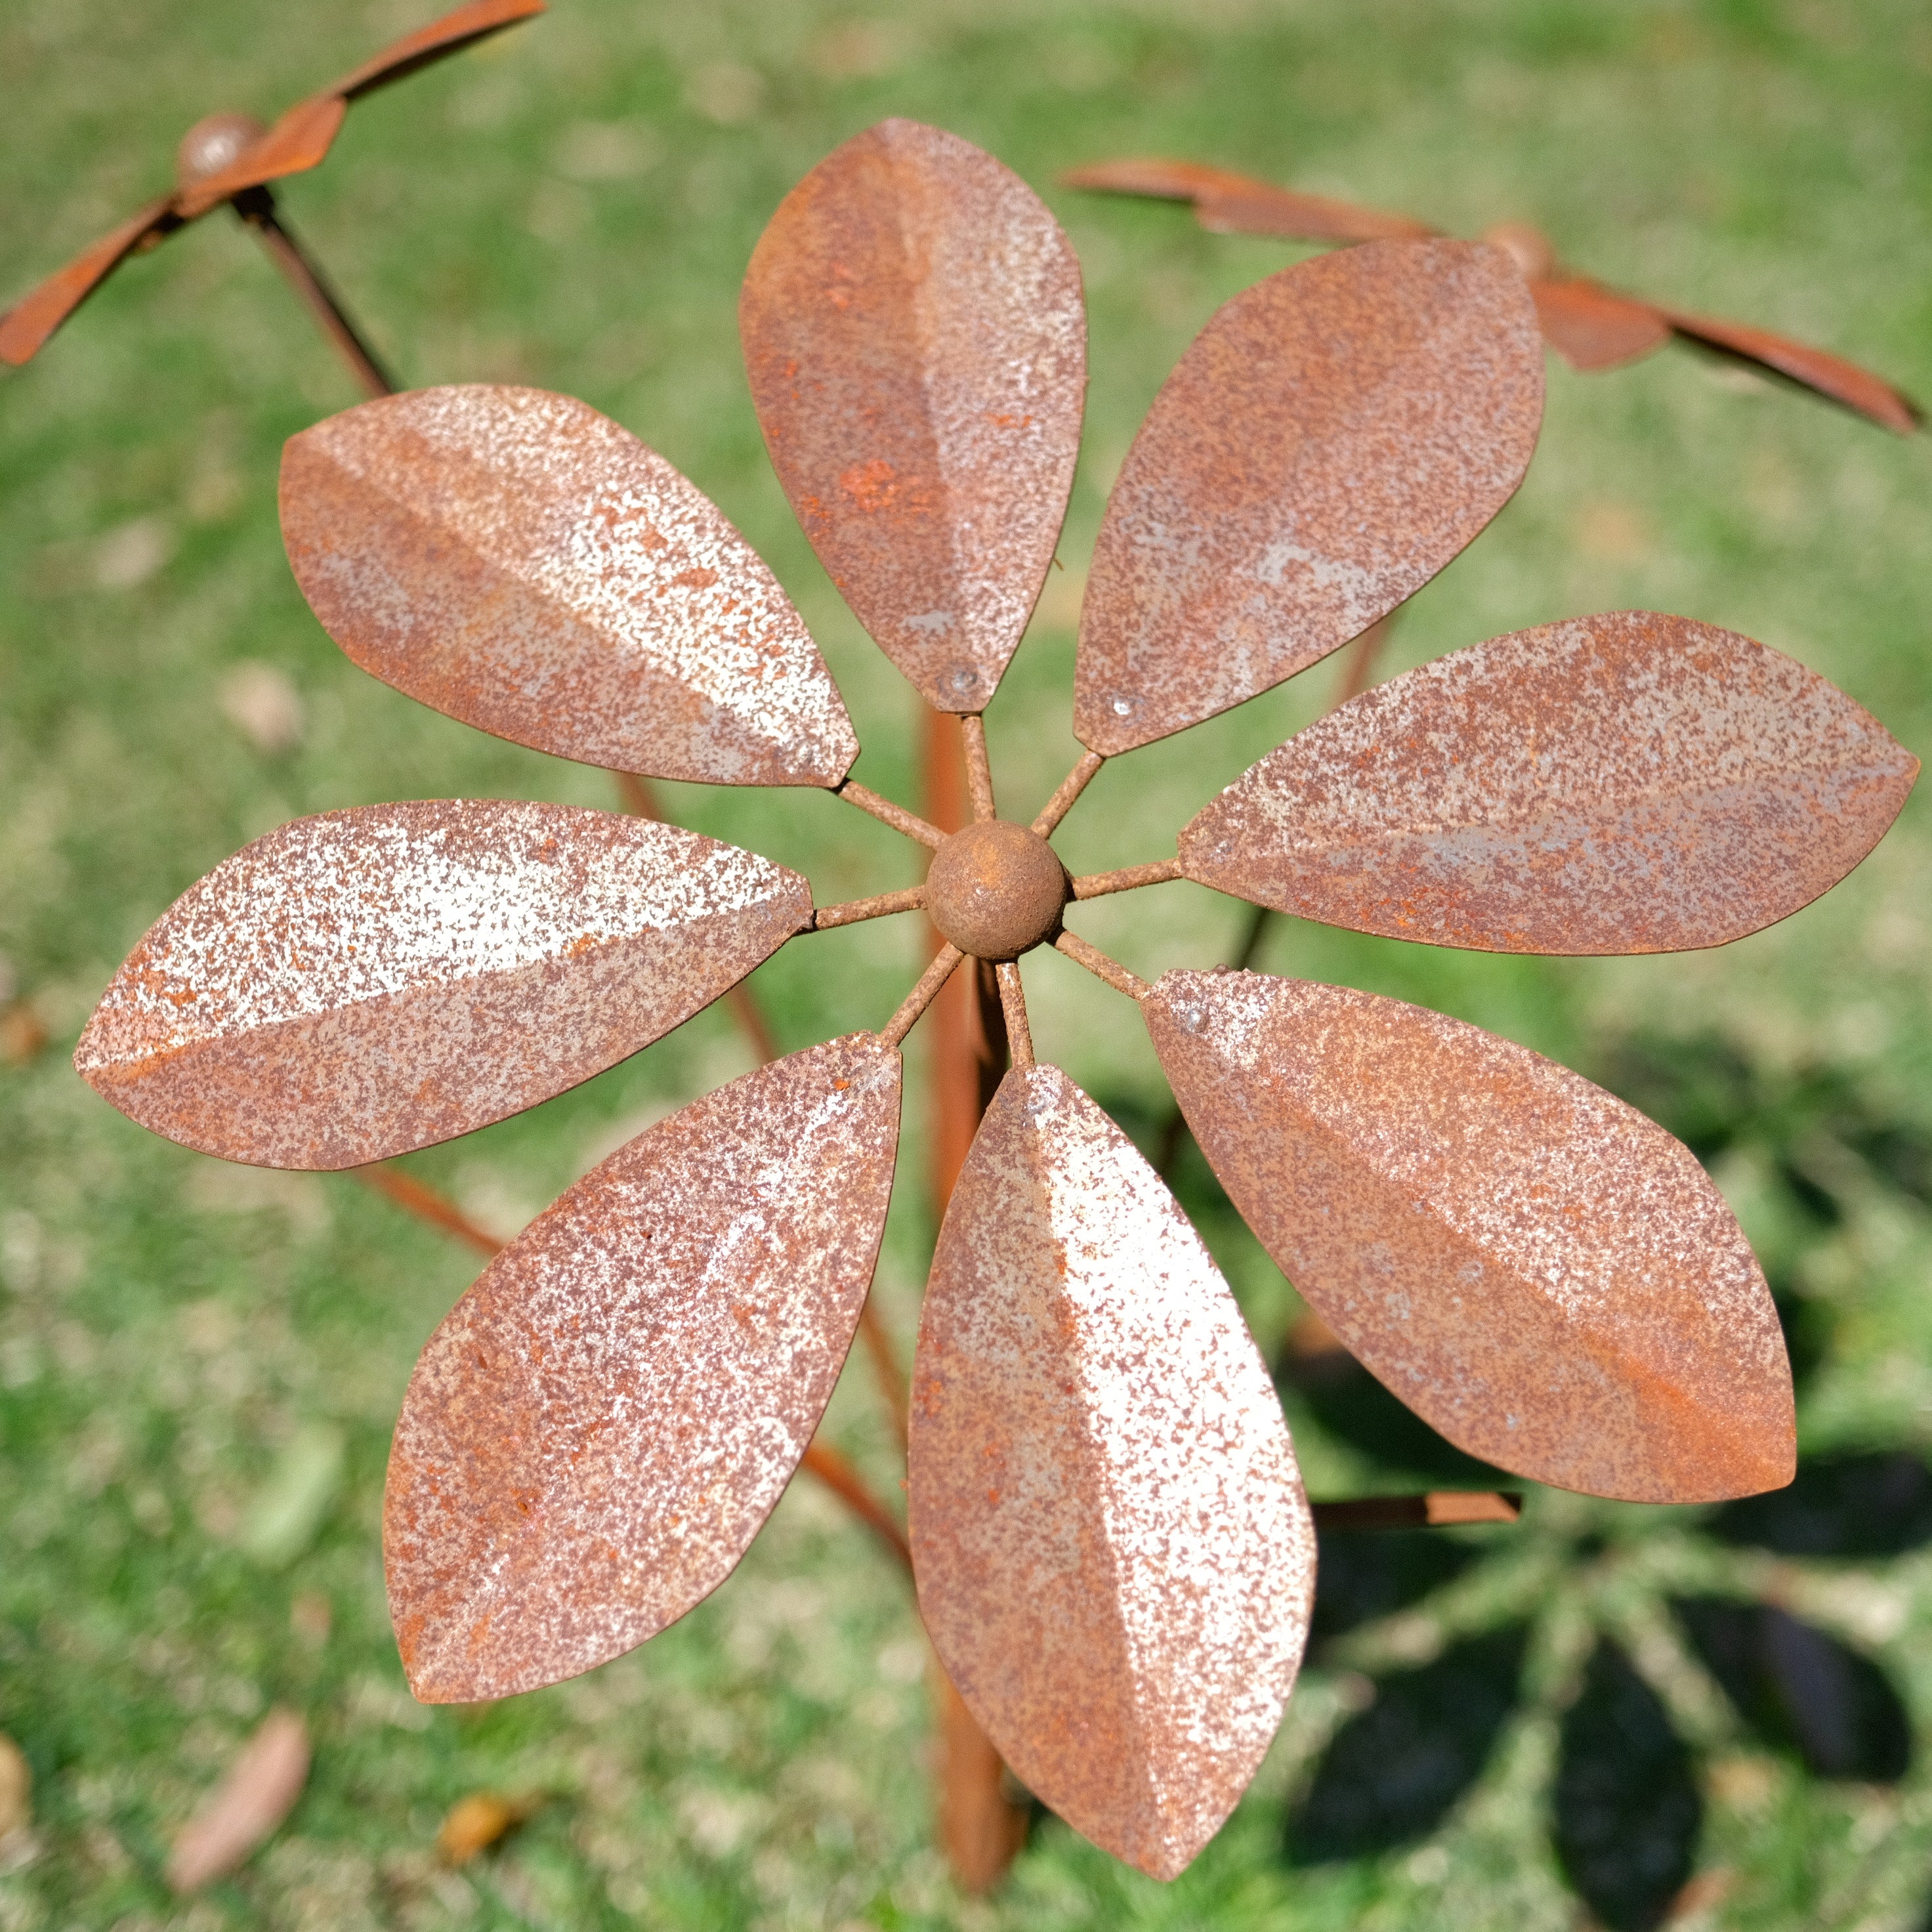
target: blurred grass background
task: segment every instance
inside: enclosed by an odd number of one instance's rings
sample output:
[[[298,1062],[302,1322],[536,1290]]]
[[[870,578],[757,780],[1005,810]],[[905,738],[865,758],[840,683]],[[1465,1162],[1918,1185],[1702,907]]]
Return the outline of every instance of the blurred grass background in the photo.
[[[506,795],[608,805],[609,781],[440,718],[353,670],[307,614],[281,557],[273,499],[282,440],[356,397],[254,245],[222,215],[128,266],[0,396],[0,952],[54,1043],[0,1077],[0,1718],[35,1769],[37,1828],[0,1862],[0,1932],[79,1926],[1564,1926],[1654,1922],[1682,1872],[1630,1889],[1588,1875],[1663,1834],[1698,1874],[1670,1909],[1683,1924],[1911,1927],[1932,1890],[1932,1570],[1917,1526],[1819,1535],[1535,1496],[1520,1528],[1324,1554],[1328,1624],[1274,1755],[1234,1822],[1178,1885],[1141,1881],[1046,1820],[1000,1898],[960,1901],[930,1846],[920,1633],[898,1577],[832,1504],[799,1485],[731,1582],[664,1638],[578,1683],[474,1713],[418,1709],[405,1694],[383,1609],[376,1532],[388,1433],[416,1349],[475,1271],[472,1258],[347,1180],[231,1169],[144,1135],[80,1085],[65,1056],[113,966],[174,896],[247,839],[297,814],[398,796]],[[748,249],[785,188],[838,141],[887,112],[937,121],[991,148],[1046,195],[1081,253],[1092,315],[1089,429],[1063,560],[988,722],[1006,808],[1030,812],[1067,766],[1072,617],[1104,493],[1164,373],[1218,303],[1298,251],[1197,232],[1184,211],[1066,194],[1058,170],[1120,152],[1184,154],[1475,230],[1506,216],[1544,225],[1568,259],[1610,281],[1817,340],[1932,395],[1932,20],[1918,0],[1462,0],[1423,10],[1382,0],[673,5],[558,0],[550,16],[356,107],[333,158],[283,201],[402,380],[532,382],[582,396],[661,449],[719,502],[799,598],[848,698],[877,789],[915,799],[911,699],[828,589],[768,471],[736,356],[734,297]],[[1800,1430],[1819,1483],[1858,1450],[1910,1474],[1932,1430],[1926,806],[1920,799],[1858,874],[1784,926],[1711,956],[1560,963],[1435,952],[1282,922],[1263,963],[1420,1000],[1619,1082],[1713,1160],[1811,1346]],[[1748,632],[1833,678],[1923,755],[1932,734],[1924,606],[1928,449],[1677,350],[1621,374],[1581,379],[1554,362],[1541,450],[1518,499],[1402,618],[1388,670],[1504,630],[1626,604],[1682,611]],[[283,9],[225,0],[14,0],[0,16],[0,288],[10,298],[158,188],[184,128],[220,106],[272,113],[433,10],[429,0]],[[507,1232],[628,1132],[748,1064],[715,1013],[569,1096],[410,1165]],[[1698,1592],[1772,1600],[1881,1672],[1922,1750],[1835,1760],[1734,1695],[1667,1601]],[[1183,818],[1324,702],[1333,667],[1105,772],[1062,842],[1077,870],[1156,856]],[[237,1880],[184,1907],[158,1881],[169,1836],[268,1702],[306,1711],[317,1741],[310,1790],[280,1838]],[[808,869],[823,899],[907,882],[894,837],[818,796],[666,788],[683,821]],[[918,934],[899,920],[790,948],[755,981],[788,1048],[880,1019],[916,969]],[[1052,956],[1027,968],[1038,1042],[1144,1139],[1166,1106],[1150,1051],[1126,1004]],[[1398,1486],[1434,1465],[1364,1403],[1289,1388],[1298,1444],[1316,1495]],[[1083,914],[1081,929],[1143,971],[1227,956],[1241,910],[1178,885]],[[549,1797],[502,1851],[456,1875],[431,1855],[443,1809],[481,1786]],[[1294,1300],[1195,1168],[1183,1184],[1268,1349]],[[908,1349],[931,1226],[910,1139],[880,1280]],[[230,716],[266,665],[298,697],[300,730],[265,751]],[[890,1486],[891,1462],[863,1383],[841,1390],[832,1430]],[[1436,1762],[1438,1797],[1365,1798],[1348,1767],[1373,1739],[1366,1782]],[[1626,1748],[1634,1813],[1576,1778]]]

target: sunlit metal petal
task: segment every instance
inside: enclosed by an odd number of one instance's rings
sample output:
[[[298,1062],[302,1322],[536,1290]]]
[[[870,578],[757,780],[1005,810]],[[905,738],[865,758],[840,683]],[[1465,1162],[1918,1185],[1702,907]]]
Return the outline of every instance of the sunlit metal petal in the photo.
[[[1608,370],[1637,360],[1664,346],[1670,339],[1670,327],[1654,308],[1580,277],[1532,280],[1531,290],[1546,341],[1574,368],[1587,372]]]
[[[567,758],[655,776],[740,784],[837,785],[858,754],[848,715],[801,617],[764,564],[714,505],[660,456],[586,404],[542,390],[465,385],[381,399],[343,412],[292,438],[284,452],[280,496],[284,536],[297,578],[323,626],[358,664],[414,698],[500,736]]]
[[[124,260],[151,237],[164,234],[182,224],[173,195],[156,200],[52,274],[0,316],[0,361],[17,367],[26,363],[58,328]]]
[[[1296,1288],[1365,1366],[1459,1448],[1527,1478],[1597,1495],[1652,1502],[1698,1502],[1781,1487],[1796,1467],[1792,1386],[1778,1321],[1762,1274],[1731,1213],[1687,1148],[1620,1100],[1530,1051],[1443,1016],[1370,994],[1250,973],[1166,974],[1142,1004],[1151,1036],[1191,1130],[1232,1199]]]
[[[753,854],[658,822],[548,804],[434,801],[346,810],[298,820],[254,842],[190,889],[152,928],[115,977],[78,1044],[76,1069],[115,1106],[148,1128],[209,1154],[265,1165],[328,1169],[358,1165],[468,1132],[563,1091],[647,1044],[718,997],[810,920],[809,888],[800,877]]]
[[[1543,350],[1527,287],[1505,254],[1486,245],[1448,241],[1372,242],[1282,272],[1234,298],[1204,328],[1160,392],[1115,484],[1096,544],[1081,622],[1075,730],[1090,749],[1112,755],[1210,717],[1290,676],[1367,628],[1441,570],[1490,520],[1521,481],[1535,443],[1543,395]]]
[[[1257,1768],[1278,1724],[1305,1640],[1313,1584],[1312,1527],[1280,1406],[1240,1315],[1208,1252],[1158,1176],[1102,1112],[1056,1068],[1037,1065],[1010,1072],[986,1114],[948,1206],[924,1305],[915,1370],[910,1457],[910,1532],[922,1613],[950,1676],[1016,1774],[1068,1823],[1117,1856],[1160,1877],[1172,1877],[1217,1829]]]
[[[1024,183],[983,152],[944,130],[895,118],[850,140],[806,176],[783,202],[754,252],[740,300],[740,329],[754,400],[775,468],[806,532],[847,601],[878,644],[928,701],[944,712],[976,712],[989,700],[1027,622],[1056,545],[1076,464],[1085,382],[1084,320],[1077,260],[1051,214]]]
[[[870,1034],[858,1034],[772,1063],[662,1121],[591,1172],[495,1259],[428,1342],[415,1372],[394,1438],[386,1502],[384,1542],[391,1611],[412,1690],[427,1702],[497,1698],[574,1676],[635,1646],[691,1609],[730,1574],[776,1502],[815,1430],[850,1346],[872,1274],[891,1187],[900,1111],[899,1056]]]
[[[1726,944],[1799,910],[1856,866],[1889,827],[1911,788],[1918,765],[1864,710],[1802,666],[1740,635],[1681,618],[1622,611],[1500,637],[1408,672],[1348,702],[1262,759],[1184,830],[1179,855],[1186,876],[1280,910],[1388,936],[1489,950],[1598,954],[1681,950]]]
[[[1911,434],[1922,418],[1916,404],[1870,371],[1821,350],[1749,325],[1666,309],[1659,311],[1674,329],[1696,341],[1759,364],[1802,385],[1900,434]]]

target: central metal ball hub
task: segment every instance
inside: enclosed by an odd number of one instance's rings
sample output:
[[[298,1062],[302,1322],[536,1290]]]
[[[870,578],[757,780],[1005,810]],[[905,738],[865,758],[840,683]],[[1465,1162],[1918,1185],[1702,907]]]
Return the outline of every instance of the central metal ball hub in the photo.
[[[926,904],[928,916],[942,936],[967,954],[988,961],[1011,961],[1053,935],[1071,892],[1068,874],[1047,841],[1023,825],[996,819],[976,823],[948,838],[936,852],[927,877]]]
[[[179,144],[176,154],[177,185],[185,190],[224,170],[267,133],[262,124],[250,116],[236,113],[219,113],[206,118],[189,130]]]

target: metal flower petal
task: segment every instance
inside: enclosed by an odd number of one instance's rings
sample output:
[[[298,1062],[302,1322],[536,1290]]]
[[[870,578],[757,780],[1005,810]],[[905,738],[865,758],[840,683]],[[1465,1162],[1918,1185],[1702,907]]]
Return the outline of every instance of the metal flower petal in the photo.
[[[384,1546],[391,1612],[413,1692],[431,1703],[500,1697],[571,1677],[634,1647],[690,1610],[730,1574],[770,1513],[812,1438],[849,1349],[872,1275],[891,1188],[900,1113],[899,1054],[862,1033],[779,1060],[690,1105],[632,1142],[572,1187],[494,1262],[432,1336],[416,1366],[394,1436],[386,1496]]]
[[[1268,234],[1296,239],[1350,242],[1384,238],[1424,238],[1437,232],[1418,220],[1336,200],[1307,194],[1198,163],[1157,158],[1130,158],[1094,164],[1070,171],[1060,178],[1066,187],[1191,202],[1200,225],[1210,231]]]
[[[253,843],[188,890],[149,932],[115,976],[78,1044],[76,1067],[110,1102],[142,1125],[205,1153],[269,1166],[332,1169],[361,1164],[466,1132],[562,1092],[646,1045],[728,990],[812,918],[807,882],[753,854],[661,823],[542,803],[431,801],[344,810],[298,820]]]
[[[866,628],[928,702],[944,712],[982,711],[1018,642],[1053,556],[1075,470],[1085,386],[1084,317],[1078,262],[1064,233],[1030,189],[990,156],[954,134],[894,118],[848,140],[792,189],[754,250],[741,296],[739,320],[751,390],[775,470],[815,551]]]
[[[1103,1113],[1057,1068],[1035,1065],[1009,1072],[985,1118],[946,1210],[922,1316],[912,1408],[909,1521],[922,1613],[949,1675],[1004,1756],[1037,1796],[1088,1838],[1158,1877],[1174,1876],[1217,1829],[1254,1773],[1276,1729],[1304,1645],[1314,1582],[1312,1527],[1280,1403],[1239,1312],[1206,1250],[1158,1176]]]
[[[1584,373],[1607,370],[1636,361],[1664,346],[1670,340],[1671,327],[1651,306],[1582,278],[1562,276],[1531,281],[1531,290],[1546,341],[1574,368]]]
[[[1861,707],[1800,664],[1734,632],[1654,613],[1622,611],[1492,639],[1405,674],[1342,706],[1261,760],[1184,828],[1179,854],[1186,876],[1262,904],[1355,930],[1478,950],[1577,954],[1628,953],[1708,947],[1734,940],[1798,910],[1852,870],[1886,832],[1911,789],[1918,764]]]
[[[1486,245],[1447,241],[1373,242],[1288,268],[1226,303],[1196,340],[1156,397],[1114,486],[1096,544],[1081,621],[1075,708],[1076,736],[1094,752],[1114,755],[1214,716],[1291,676],[1366,628],[1434,576],[1483,529],[1517,488],[1533,452],[1543,406],[1543,356],[1534,311],[1523,280],[1506,254]]]
[[[1532,1052],[1437,1013],[1365,992],[1242,972],[1171,971],[1142,1003],[1150,1036],[1192,1131],[1232,1201],[1295,1287],[1366,1367],[1456,1445],[1528,1478],[1606,1497],[1671,1504],[1709,1501],[1783,1486],[1796,1467],[1792,1390],[1778,1321],[1762,1274],[1731,1212],[1686,1148],[1620,1100]]]
[[[344,412],[290,440],[282,464],[280,514],[296,579],[323,626],[358,664],[419,700],[500,736],[568,758],[655,776],[734,784],[838,785],[859,750],[844,704],[799,614],[766,566],[712,503],[670,464],[615,423],[576,399],[526,388],[462,385],[385,398]]]

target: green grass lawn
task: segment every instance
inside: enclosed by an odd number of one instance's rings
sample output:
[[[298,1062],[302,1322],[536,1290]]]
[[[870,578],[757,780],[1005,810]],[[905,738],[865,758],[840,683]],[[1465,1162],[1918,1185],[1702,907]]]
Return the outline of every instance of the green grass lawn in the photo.
[[[608,778],[467,730],[356,672],[308,614],[281,556],[274,492],[283,439],[357,398],[264,261],[224,214],[128,267],[28,370],[0,379],[0,950],[53,1045],[0,1074],[0,1718],[35,1771],[36,1834],[0,1876],[0,1932],[188,1926],[1556,1928],[1642,1924],[1688,1868],[1681,1925],[1914,1928],[1932,1892],[1932,1030],[1924,797],[1852,880],[1784,926],[1717,953],[1624,961],[1532,962],[1435,952],[1282,922],[1263,963],[1420,1000],[1560,1057],[1646,1106],[1712,1164],[1779,1288],[1801,1372],[1802,1482],[1782,1502],[1715,1512],[1644,1510],[1538,1492],[1520,1526],[1327,1548],[1318,1641],[1275,1752],[1225,1832],[1173,1887],[1126,1873],[1048,1819],[993,1900],[962,1902],[930,1846],[922,1640],[898,1575],[823,1494],[798,1484],[730,1582],[649,1647],[573,1684],[477,1712],[421,1709],[406,1696],[384,1610],[376,1533],[387,1437],[416,1351],[474,1273],[474,1258],[347,1180],[230,1168],[142,1133],[77,1081],[67,1054],[114,966],[173,896],[246,840],[298,814],[397,797],[501,795],[608,806]],[[724,506],[799,600],[848,699],[875,788],[914,799],[914,700],[829,589],[767,468],[736,350],[735,293],[750,247],[787,186],[840,140],[889,112],[939,122],[994,152],[1046,195],[1082,255],[1091,314],[1090,428],[1058,575],[988,720],[1008,809],[1033,808],[1071,761],[1072,620],[1106,488],[1165,372],[1221,300],[1294,257],[1286,245],[1201,234],[1183,212],[1060,191],[1059,170],[1121,152],[1182,154],[1417,213],[1459,231],[1524,218],[1604,278],[1810,337],[1932,396],[1932,18],[1916,0],[1396,4],[1391,0],[672,5],[556,0],[550,16],[356,108],[334,157],[283,199],[404,381],[525,381],[580,395],[660,449]],[[1516,500],[1402,618],[1389,669],[1511,628],[1626,604],[1685,612],[1747,632],[1832,678],[1922,755],[1932,741],[1928,451],[1712,361],[1677,351],[1593,379],[1552,364],[1542,446]],[[0,292],[10,298],[159,187],[184,126],[222,106],[269,114],[431,9],[433,0],[291,8],[216,0],[14,0],[0,15]],[[745,1049],[716,1012],[569,1096],[409,1165],[507,1229],[642,1122],[744,1070]],[[1157,856],[1184,818],[1324,701],[1330,668],[1105,772],[1063,842],[1077,870]],[[315,1772],[287,1828],[238,1878],[178,1906],[158,1876],[171,1834],[266,1707],[308,1714]],[[683,822],[808,870],[822,900],[907,884],[898,842],[827,799],[667,787]],[[918,933],[898,920],[789,948],[755,979],[788,1048],[880,1021],[917,970]],[[1036,1042],[1144,1140],[1166,1106],[1150,1048],[1126,1004],[1051,955],[1027,967]],[[1358,1382],[1288,1382],[1285,1394],[1312,1491],[1334,1497],[1449,1474],[1439,1446]],[[1228,956],[1243,910],[1180,884],[1094,908],[1082,929],[1144,973]],[[1196,1165],[1180,1183],[1270,1351],[1297,1304]],[[546,1795],[519,1834],[459,1876],[433,1858],[444,1809],[478,1787]],[[908,1354],[932,1224],[910,1135],[880,1280]],[[248,664],[271,665],[300,695],[300,742],[261,752],[221,704]],[[889,1448],[858,1364],[832,1407],[831,1432],[896,1493]]]

